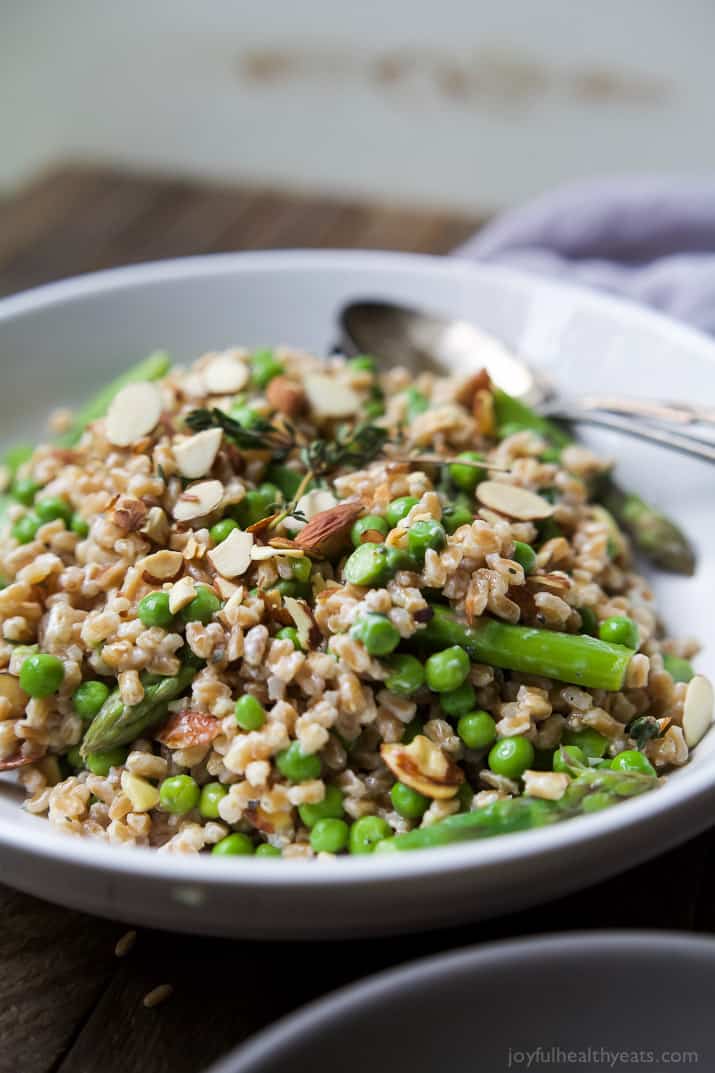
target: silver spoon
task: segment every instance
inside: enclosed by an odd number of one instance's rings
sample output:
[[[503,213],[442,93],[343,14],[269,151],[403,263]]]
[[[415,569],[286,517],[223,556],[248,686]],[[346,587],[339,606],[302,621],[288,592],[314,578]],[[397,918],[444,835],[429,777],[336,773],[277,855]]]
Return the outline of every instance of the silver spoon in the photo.
[[[500,340],[465,320],[452,320],[392,303],[364,300],[347,304],[340,313],[341,346],[346,353],[368,352],[387,366],[402,365],[415,374],[427,371],[440,374],[474,370],[485,367],[493,381],[502,389],[547,416],[557,417],[571,422],[592,424],[652,442],[715,464],[715,444],[689,433],[668,428],[663,422],[683,424],[715,422],[715,412],[709,408],[615,396],[567,398],[558,392],[550,380],[508,349]]]

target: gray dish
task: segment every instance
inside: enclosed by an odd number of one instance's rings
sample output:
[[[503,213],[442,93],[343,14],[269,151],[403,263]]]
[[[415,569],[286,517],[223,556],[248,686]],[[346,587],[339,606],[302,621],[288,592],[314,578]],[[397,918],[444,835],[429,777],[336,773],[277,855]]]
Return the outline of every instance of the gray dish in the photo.
[[[715,1047],[710,998],[715,991],[715,939],[654,932],[574,933],[492,944],[414,962],[347,987],[279,1022],[212,1067],[209,1073],[318,1073],[337,1069],[342,1073],[388,1070],[393,1073],[498,1073],[502,1071],[631,1070],[639,1067],[657,1073],[682,1068],[715,1069]]]

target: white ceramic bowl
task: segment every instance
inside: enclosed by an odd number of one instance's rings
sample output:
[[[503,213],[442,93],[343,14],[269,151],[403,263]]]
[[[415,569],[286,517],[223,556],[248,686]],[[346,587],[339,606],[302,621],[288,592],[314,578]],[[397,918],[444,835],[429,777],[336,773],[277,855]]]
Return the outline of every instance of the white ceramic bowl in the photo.
[[[396,254],[298,251],[218,256],[131,267],[53,285],[0,301],[0,353],[4,376],[0,411],[5,442],[39,434],[50,408],[81,400],[122,368],[155,347],[165,346],[179,362],[233,342],[251,345],[290,342],[323,353],[334,340],[336,311],[348,298],[381,296],[471,319],[510,342],[577,392],[615,386],[624,392],[713,402],[715,348],[708,340],[662,318],[616,300],[507,271],[450,260]],[[711,731],[698,748],[693,760],[660,790],[606,812],[542,830],[421,853],[343,859],[322,863],[178,856],[118,848],[62,836],[46,823],[21,812],[18,792],[6,783],[0,796],[0,841],[4,882],[66,905],[133,922],[197,932],[260,937],[298,937],[369,934],[443,924],[509,910],[583,886],[663,851],[709,825],[715,796],[713,771],[715,736]],[[694,580],[659,575],[654,579],[662,614],[677,633],[699,635],[708,647],[698,666],[712,674],[715,633],[711,604],[715,569],[715,514],[711,472],[703,465],[655,449],[588,433],[585,440],[621,458],[619,478],[677,516],[696,542],[700,564]]]

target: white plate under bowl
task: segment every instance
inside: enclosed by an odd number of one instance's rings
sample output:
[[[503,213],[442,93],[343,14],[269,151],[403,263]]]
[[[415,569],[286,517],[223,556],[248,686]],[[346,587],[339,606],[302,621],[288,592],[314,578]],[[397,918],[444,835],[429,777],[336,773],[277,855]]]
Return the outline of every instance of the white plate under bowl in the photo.
[[[613,299],[508,271],[447,259],[377,253],[295,251],[215,256],[132,267],[48,286],[0,302],[1,428],[6,443],[39,434],[49,409],[84,399],[111,376],[155,347],[165,346],[179,362],[232,343],[252,345],[288,342],[324,353],[335,338],[335,314],[345,301],[361,296],[390,298],[468,318],[506,339],[576,392],[604,389],[714,403],[715,345],[677,324]],[[0,795],[0,845],[3,881],[48,899],[114,918],[179,930],[254,937],[299,937],[370,934],[444,924],[510,910],[581,887],[657,854],[709,826],[715,801],[715,732],[708,733],[690,763],[656,792],[602,813],[541,830],[420,853],[340,859],[323,863],[172,855],[115,847],[65,836],[19,809],[19,794],[7,784]],[[663,617],[677,634],[699,635],[707,647],[698,667],[714,674],[715,624],[711,606],[715,568],[715,503],[711,470],[701,463],[628,441],[587,434],[586,441],[620,457],[619,478],[678,517],[697,545],[699,567],[693,580],[657,574],[654,583]]]
[[[477,1073],[515,1073],[630,1072],[637,1066],[662,1073],[683,1068],[705,1070],[715,1069],[715,1039],[711,1023],[711,996],[715,981],[715,941],[711,938],[652,932],[623,931],[562,934],[471,948],[407,964],[341,990],[276,1023],[212,1067],[207,1073],[290,1073],[337,1068],[343,1073],[390,1069],[390,1073]]]

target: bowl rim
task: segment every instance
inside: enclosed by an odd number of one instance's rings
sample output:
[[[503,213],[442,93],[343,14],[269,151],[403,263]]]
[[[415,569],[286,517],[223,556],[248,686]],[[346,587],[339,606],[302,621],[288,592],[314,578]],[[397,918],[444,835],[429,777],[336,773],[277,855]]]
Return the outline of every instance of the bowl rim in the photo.
[[[256,1033],[210,1066],[206,1073],[260,1073],[264,1061],[290,1057],[292,1048],[331,1024],[382,1005],[396,994],[407,997],[426,986],[440,987],[448,975],[466,972],[487,974],[492,970],[509,967],[518,972],[535,963],[540,968],[547,964],[576,962],[581,974],[594,956],[607,958],[612,966],[625,958],[631,964],[656,958],[660,969],[672,955],[683,955],[715,963],[715,937],[709,934],[639,929],[555,932],[472,945],[405,962],[396,967],[371,974],[304,1005]]]
[[[620,807],[536,830],[512,834],[509,838],[496,838],[410,853],[356,856],[324,861],[292,860],[288,869],[282,860],[163,854],[146,848],[111,845],[89,839],[65,839],[44,820],[33,826],[0,816],[0,846],[48,862],[56,862],[99,873],[172,882],[233,887],[312,888],[328,886],[383,885],[431,874],[453,874],[477,868],[490,869],[512,860],[524,864],[545,854],[561,853],[575,846],[585,849],[612,838],[620,831],[634,832],[666,815],[715,797],[715,786],[707,765],[688,765],[656,793],[623,802]],[[581,303],[594,311],[635,322],[715,363],[715,342],[696,330],[628,300],[500,265],[475,263],[463,258],[382,251],[314,250],[295,249],[213,254],[149,262],[104,270],[50,283],[0,299],[0,323],[34,314],[57,305],[133,287],[194,278],[329,269],[334,272],[370,268],[377,276],[398,271],[430,276],[435,273],[458,284],[460,279],[495,281],[525,289],[535,296]],[[663,841],[663,852],[678,840]],[[707,818],[702,818],[699,830],[707,826]]]

